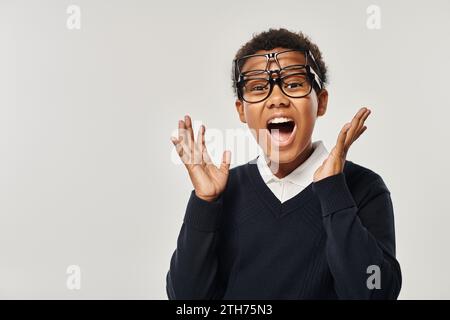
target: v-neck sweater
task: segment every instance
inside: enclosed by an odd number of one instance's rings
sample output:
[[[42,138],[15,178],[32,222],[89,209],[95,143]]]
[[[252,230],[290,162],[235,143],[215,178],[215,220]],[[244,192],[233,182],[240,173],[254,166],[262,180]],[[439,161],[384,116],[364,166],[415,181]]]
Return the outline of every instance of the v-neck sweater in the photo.
[[[192,189],[166,280],[168,299],[397,299],[402,283],[400,266],[395,256],[395,236],[393,207],[389,190],[381,177],[371,170],[347,160],[343,172],[312,183],[292,198],[282,203],[271,191],[260,175],[255,160],[231,169],[225,191],[215,200],[210,202],[198,198]]]

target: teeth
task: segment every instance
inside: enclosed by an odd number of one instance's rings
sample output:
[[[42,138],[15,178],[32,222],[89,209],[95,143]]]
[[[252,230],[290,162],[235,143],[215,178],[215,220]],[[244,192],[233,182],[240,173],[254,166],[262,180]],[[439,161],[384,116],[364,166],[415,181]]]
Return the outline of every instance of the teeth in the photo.
[[[283,123],[293,121],[292,119],[284,117],[276,117],[278,118],[274,118],[268,121],[270,122],[267,123],[271,124],[269,123]]]

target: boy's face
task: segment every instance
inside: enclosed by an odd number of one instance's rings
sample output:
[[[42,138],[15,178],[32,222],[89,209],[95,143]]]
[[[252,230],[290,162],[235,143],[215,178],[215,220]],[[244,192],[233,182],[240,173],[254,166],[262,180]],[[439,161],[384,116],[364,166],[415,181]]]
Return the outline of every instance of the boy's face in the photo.
[[[326,90],[322,89],[318,95],[313,88],[309,95],[301,98],[293,98],[289,97],[282,92],[278,85],[275,85],[272,92],[268,98],[260,102],[254,103],[248,103],[244,101],[236,100],[235,105],[241,121],[247,124],[257,142],[261,147],[266,155],[274,162],[279,163],[290,163],[296,160],[308,147],[311,143],[311,138],[317,116],[322,116],[326,111],[328,94]],[[305,58],[303,54],[298,52],[289,52],[279,56],[279,61],[282,67],[294,64],[305,64]],[[265,69],[267,62],[261,61],[258,65],[245,63],[242,69],[243,72],[248,70]],[[279,124],[270,123],[274,117],[282,117],[293,120],[289,123],[282,124],[283,119],[278,119]],[[268,51],[262,50],[255,53],[262,54],[281,51],[288,49],[279,47]],[[278,66],[272,58],[267,68],[270,70],[278,69]]]

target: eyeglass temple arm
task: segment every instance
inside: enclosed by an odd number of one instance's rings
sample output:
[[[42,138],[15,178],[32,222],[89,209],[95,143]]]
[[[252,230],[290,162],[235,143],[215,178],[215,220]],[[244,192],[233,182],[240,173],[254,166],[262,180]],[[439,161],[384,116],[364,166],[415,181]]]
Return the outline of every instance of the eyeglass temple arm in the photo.
[[[319,75],[320,69],[314,57],[314,56],[310,50],[308,50],[308,54],[313,62],[316,70],[315,71],[313,67],[312,70],[317,78],[318,79],[318,83],[321,90],[323,87],[323,81]],[[308,59],[307,57],[306,59]]]

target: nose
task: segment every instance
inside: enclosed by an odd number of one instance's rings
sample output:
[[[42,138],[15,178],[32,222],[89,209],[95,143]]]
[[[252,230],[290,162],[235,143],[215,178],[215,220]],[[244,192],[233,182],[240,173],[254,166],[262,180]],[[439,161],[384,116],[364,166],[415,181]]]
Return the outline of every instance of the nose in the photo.
[[[288,97],[283,93],[280,87],[281,83],[277,81],[274,85],[272,91],[270,95],[266,100],[266,105],[268,108],[281,107],[287,107],[290,105],[290,101]]]

